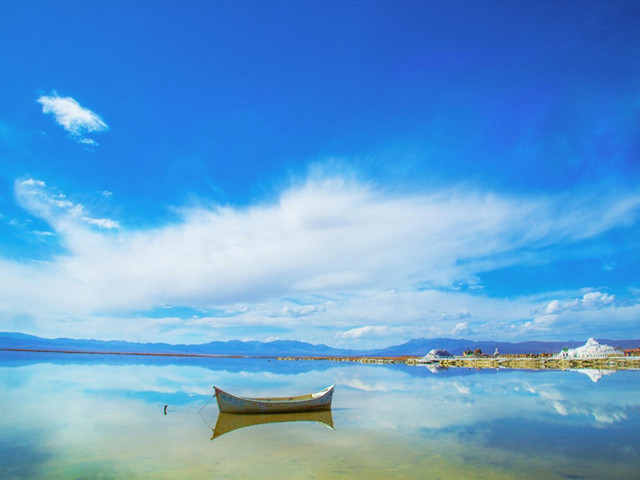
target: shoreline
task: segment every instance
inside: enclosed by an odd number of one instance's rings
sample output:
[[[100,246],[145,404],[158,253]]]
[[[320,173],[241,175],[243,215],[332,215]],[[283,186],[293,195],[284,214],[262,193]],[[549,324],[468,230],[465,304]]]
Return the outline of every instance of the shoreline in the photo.
[[[458,358],[436,360],[432,363],[422,363],[415,361],[411,364],[418,366],[425,365],[434,365],[443,368],[451,368],[502,369],[552,370],[585,369],[612,370],[633,370],[640,369],[640,357],[620,357],[563,359],[550,357],[542,358],[511,358],[507,357],[485,358]]]
[[[614,370],[633,370],[640,369],[640,357],[617,357],[562,359],[551,357],[541,357],[536,355],[512,357],[507,356],[497,357],[452,357],[425,362],[421,361],[421,357],[408,356],[388,357],[327,356],[268,356],[220,354],[175,353],[135,352],[83,351],[70,350],[38,349],[0,348],[1,352],[44,353],[79,355],[102,355],[201,358],[209,358],[268,359],[282,361],[320,361],[349,362],[367,364],[404,364],[410,366],[432,366],[442,368],[504,369],[551,370],[563,370],[581,368],[587,369]]]
[[[167,353],[145,352],[121,352],[99,351],[58,350],[56,349],[31,349],[9,348],[0,348],[0,352],[43,353],[74,354],[99,355],[141,356],[173,357],[202,358],[274,358],[272,357],[265,357],[238,355],[196,354],[180,353]]]
[[[640,370],[640,357],[619,357],[562,359],[551,357],[542,357],[532,354],[529,356],[505,357],[453,357],[425,362],[419,357],[404,356],[398,357],[278,357],[278,360],[287,361],[322,360],[357,362],[365,364],[405,364],[409,366],[416,366],[444,368],[500,369],[553,370],[584,369],[615,370]]]

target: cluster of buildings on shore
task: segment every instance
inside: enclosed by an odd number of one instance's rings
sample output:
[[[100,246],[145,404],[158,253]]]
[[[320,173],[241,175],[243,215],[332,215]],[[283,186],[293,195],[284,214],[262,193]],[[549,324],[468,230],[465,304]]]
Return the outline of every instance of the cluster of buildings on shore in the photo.
[[[557,354],[550,357],[560,359],[591,359],[626,356],[640,356],[640,349],[621,350],[620,348],[598,343],[594,338],[589,338],[585,345],[575,348],[564,348]],[[418,361],[422,363],[434,362],[455,356],[445,350],[439,349],[433,349]],[[479,356],[490,357],[490,355],[482,354],[479,349],[475,351],[469,351],[465,352],[465,356]],[[497,348],[492,357],[498,357],[499,353]]]
[[[585,345],[573,349],[565,348],[555,357],[565,359],[594,358],[605,358],[615,356],[623,356],[624,353],[622,349],[598,343],[594,338],[589,338]]]

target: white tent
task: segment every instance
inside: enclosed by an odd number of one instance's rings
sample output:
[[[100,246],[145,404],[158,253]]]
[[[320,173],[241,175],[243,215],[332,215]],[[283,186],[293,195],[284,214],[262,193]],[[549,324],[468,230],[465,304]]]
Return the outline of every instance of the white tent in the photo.
[[[618,356],[622,355],[622,351],[620,349],[607,345],[600,344],[593,338],[589,338],[585,345],[574,349],[563,349],[557,356],[558,358],[569,359],[592,358],[604,358],[612,356]]]

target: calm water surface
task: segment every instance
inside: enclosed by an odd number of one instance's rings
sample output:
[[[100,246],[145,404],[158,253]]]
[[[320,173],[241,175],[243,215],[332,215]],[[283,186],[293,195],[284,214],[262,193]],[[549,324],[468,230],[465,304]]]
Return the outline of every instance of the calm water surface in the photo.
[[[365,365],[330,362],[287,362],[235,359],[196,360],[70,355],[32,355],[0,353],[0,479],[121,479],[330,478],[521,479],[640,478],[640,372],[619,372],[604,376],[594,371],[475,371],[459,369],[432,372],[423,367]],[[230,392],[253,396],[302,394],[336,383],[332,418],[245,426],[211,439],[219,413],[211,389],[214,384]]]

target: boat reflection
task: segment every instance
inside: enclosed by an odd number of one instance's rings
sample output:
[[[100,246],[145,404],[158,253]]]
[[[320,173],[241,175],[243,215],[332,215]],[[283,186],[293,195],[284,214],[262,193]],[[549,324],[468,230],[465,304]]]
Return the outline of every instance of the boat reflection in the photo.
[[[317,411],[286,413],[256,414],[219,413],[216,424],[213,430],[213,434],[211,440],[237,429],[257,425],[288,422],[316,422],[321,423],[334,430],[332,414],[331,410],[325,410],[323,411]]]

